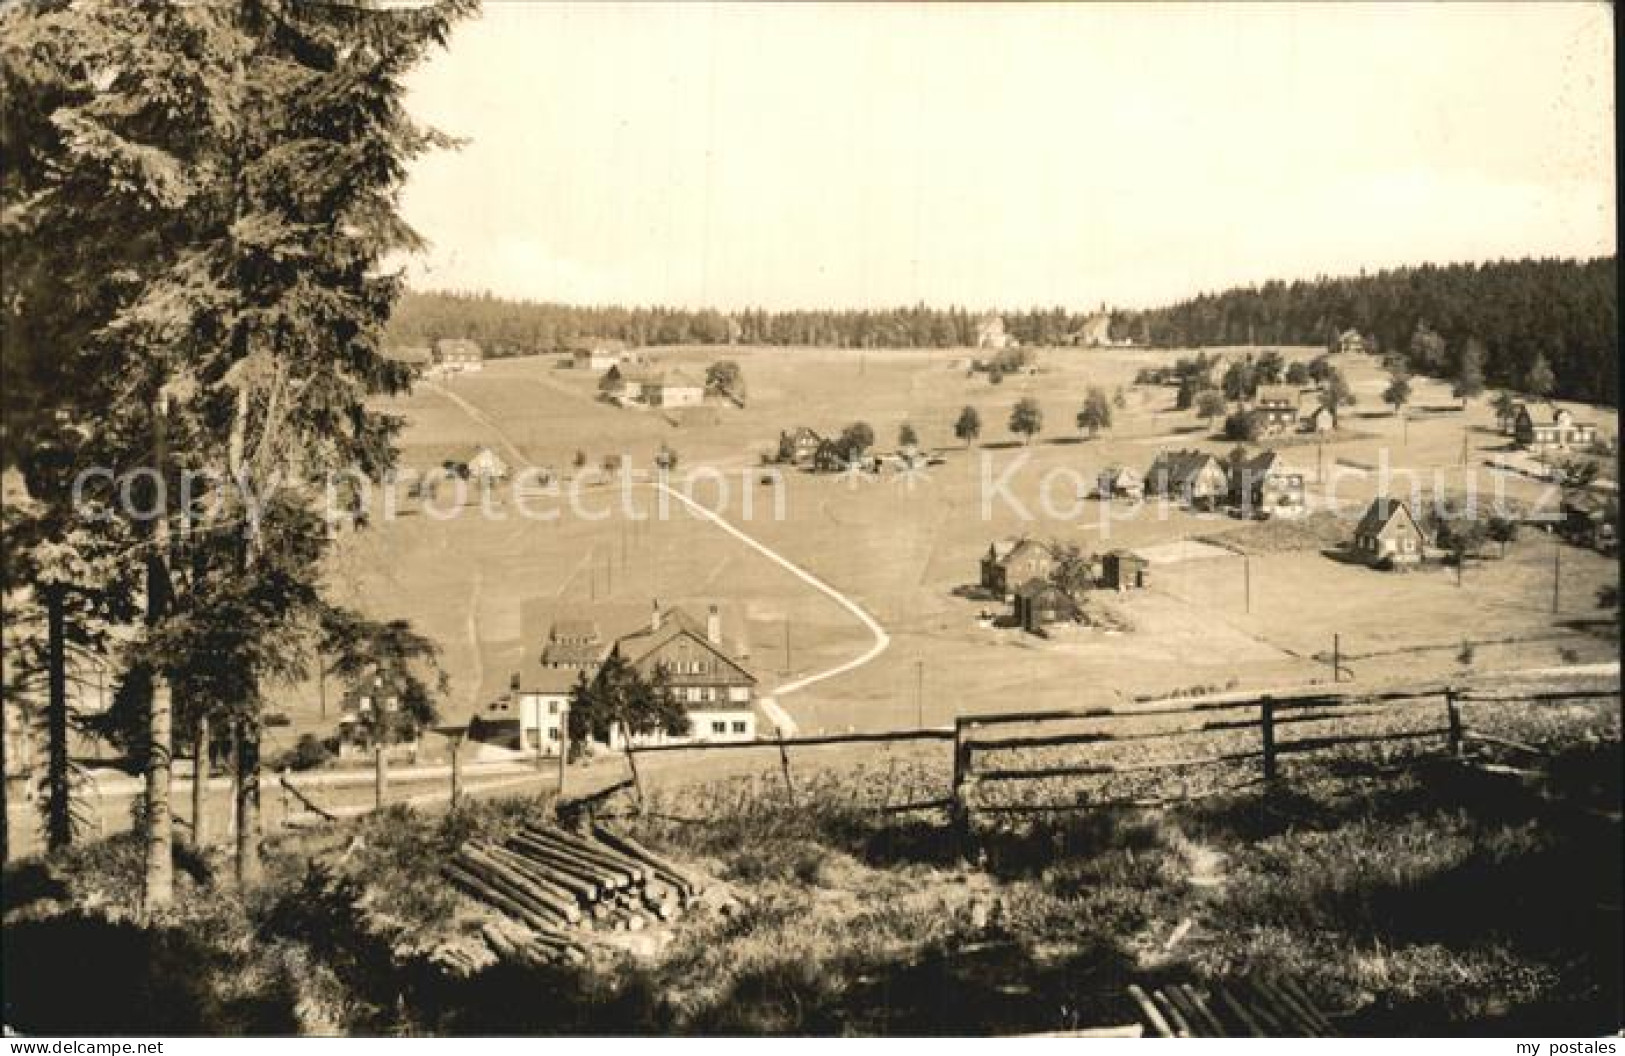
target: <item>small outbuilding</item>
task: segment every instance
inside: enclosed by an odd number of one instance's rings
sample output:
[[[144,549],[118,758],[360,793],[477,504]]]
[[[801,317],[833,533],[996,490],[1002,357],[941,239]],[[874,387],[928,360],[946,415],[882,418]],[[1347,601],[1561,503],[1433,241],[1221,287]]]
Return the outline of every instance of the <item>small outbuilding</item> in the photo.
[[[1354,531],[1353,548],[1370,566],[1382,568],[1418,564],[1422,560],[1426,543],[1426,535],[1403,501],[1381,496],[1373,500]]]
[[[1035,578],[1025,582],[1014,592],[1013,611],[1016,623],[1029,633],[1043,633],[1048,627],[1065,622],[1075,622],[1079,616],[1078,606],[1066,592],[1047,580]]]
[[[1139,555],[1129,551],[1119,549],[1106,553],[1102,560],[1101,584],[1104,588],[1117,590],[1142,589],[1149,585],[1150,563]]]

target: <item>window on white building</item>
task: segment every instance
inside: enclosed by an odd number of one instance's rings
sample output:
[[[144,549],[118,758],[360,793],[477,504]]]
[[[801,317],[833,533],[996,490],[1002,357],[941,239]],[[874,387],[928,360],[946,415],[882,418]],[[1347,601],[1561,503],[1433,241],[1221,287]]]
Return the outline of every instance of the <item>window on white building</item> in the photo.
[[[747,732],[747,723],[744,721],[734,721],[732,725],[733,733],[738,734],[743,734]]]
[[[716,721],[711,724],[712,733],[717,734],[725,734],[727,731],[727,723],[722,721]]]

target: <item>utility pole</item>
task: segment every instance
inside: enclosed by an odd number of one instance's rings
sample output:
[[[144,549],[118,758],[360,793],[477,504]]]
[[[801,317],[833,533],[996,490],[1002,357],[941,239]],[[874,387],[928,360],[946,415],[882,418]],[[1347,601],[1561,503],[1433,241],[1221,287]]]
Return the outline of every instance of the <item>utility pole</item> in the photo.
[[[1245,603],[1245,612],[1250,615],[1251,607],[1251,588],[1250,565],[1250,555],[1244,553],[1244,581]]]
[[[788,675],[792,669],[791,650],[791,637],[790,626],[787,616],[784,621],[784,664],[783,673]]]
[[[1554,534],[1553,543],[1553,576],[1551,610],[1555,614],[1559,611],[1560,593],[1561,558],[1561,546],[1560,537]]]
[[[1332,670],[1334,683],[1340,682],[1341,678],[1340,645],[1340,636],[1334,632],[1334,644],[1332,654]]]
[[[923,728],[923,674],[924,668],[923,659],[916,659],[916,692],[917,728]]]

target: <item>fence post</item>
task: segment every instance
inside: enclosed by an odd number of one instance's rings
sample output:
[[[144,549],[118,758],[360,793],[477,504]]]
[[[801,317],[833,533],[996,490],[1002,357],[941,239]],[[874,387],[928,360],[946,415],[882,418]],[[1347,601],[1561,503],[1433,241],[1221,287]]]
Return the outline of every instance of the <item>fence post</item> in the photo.
[[[379,737],[375,743],[375,809],[381,810],[385,804],[388,783],[386,751],[383,739]]]
[[[462,789],[461,752],[464,735],[456,733],[451,740],[450,769],[450,805],[454,809],[461,803]]]
[[[1269,695],[1260,697],[1262,746],[1263,750],[1263,775],[1266,783],[1273,783],[1277,777],[1277,766],[1274,721],[1274,701]]]
[[[1448,687],[1445,691],[1448,725],[1448,744],[1450,755],[1459,757],[1462,753],[1463,732],[1459,706],[1456,690],[1452,687]]]
[[[782,731],[777,725],[775,728],[788,802],[792,808],[795,804],[795,794],[791,775],[790,762]]]

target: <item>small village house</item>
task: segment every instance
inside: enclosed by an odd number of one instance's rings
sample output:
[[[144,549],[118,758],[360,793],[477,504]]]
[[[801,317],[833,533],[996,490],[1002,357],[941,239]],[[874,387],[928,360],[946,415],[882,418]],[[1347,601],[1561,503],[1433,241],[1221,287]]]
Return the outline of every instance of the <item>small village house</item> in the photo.
[[[1301,396],[1300,390],[1296,386],[1286,385],[1264,385],[1257,388],[1250,413],[1260,436],[1278,435],[1292,431],[1297,427]]]
[[[1530,451],[1539,452],[1585,447],[1595,442],[1597,434],[1595,424],[1575,422],[1571,412],[1561,408],[1554,410],[1550,421],[1538,421],[1528,405],[1520,402],[1514,412],[1514,437],[1518,446]]]
[[[337,725],[337,754],[341,760],[372,757],[380,731],[384,731],[385,752],[393,759],[416,762],[420,744],[419,731],[401,716],[403,692],[398,683],[374,669],[346,688],[340,702],[340,715]]]
[[[1341,353],[1356,354],[1363,353],[1366,349],[1366,343],[1364,337],[1355,329],[1350,328],[1342,332],[1337,339],[1336,350]]]
[[[1197,450],[1178,450],[1159,453],[1144,478],[1147,493],[1183,502],[1191,506],[1210,508],[1223,500],[1229,493],[1229,480],[1224,464],[1213,454]]]
[[[1140,500],[1144,494],[1144,480],[1138,472],[1130,467],[1122,465],[1113,465],[1102,470],[1098,476],[1097,496],[1102,499],[1124,498],[1134,500]]]
[[[778,460],[800,466],[811,466],[823,440],[814,430],[804,426],[799,426],[794,429],[780,434],[778,453]]]
[[[510,471],[508,464],[488,446],[482,446],[466,461],[467,474],[470,479],[480,482],[494,482],[506,479]]]
[[[1305,432],[1317,434],[1330,433],[1336,429],[1336,416],[1332,409],[1323,403],[1317,403],[1311,409],[1304,413],[1300,421],[1300,429]]]
[[[1063,623],[1076,622],[1080,615],[1078,606],[1067,593],[1046,579],[1032,578],[1017,587],[1013,599],[1013,613],[1017,624],[1028,633],[1043,634],[1049,627]]]
[[[812,467],[816,472],[825,473],[843,472],[850,468],[852,461],[845,445],[840,440],[824,439],[819,442],[813,456]]]
[[[638,406],[676,408],[699,406],[704,402],[704,384],[681,369],[666,371],[644,371],[625,369],[625,364],[617,364],[610,367],[599,385],[600,391],[606,398],[623,406]]]
[[[1146,588],[1150,583],[1150,562],[1134,552],[1118,549],[1109,552],[1103,556],[1101,583],[1102,587],[1120,591]]]
[[[979,321],[977,329],[976,344],[979,349],[1003,350],[1015,346],[1016,342],[1006,331],[1004,321],[1001,316],[990,312]]]
[[[1232,462],[1230,469],[1230,502],[1246,513],[1261,517],[1298,516],[1306,512],[1305,472],[1290,464],[1278,451],[1266,450],[1254,456]]]
[[[436,341],[433,355],[434,361],[433,365],[436,372],[448,374],[480,371],[483,366],[484,355],[481,346],[475,341],[464,338],[449,338]]]
[[[1353,549],[1370,565],[1383,568],[1418,564],[1422,561],[1427,537],[1403,501],[1380,496],[1372,501],[1355,530],[1353,541]]]
[[[624,360],[626,348],[626,343],[617,339],[601,338],[583,338],[572,344],[570,350],[571,364],[574,369],[586,370],[595,372],[606,371]]]
[[[1047,578],[1054,566],[1053,554],[1047,546],[1028,538],[1010,538],[996,541],[989,546],[981,561],[980,586],[998,597],[1008,596],[1018,586],[1030,580]]]

